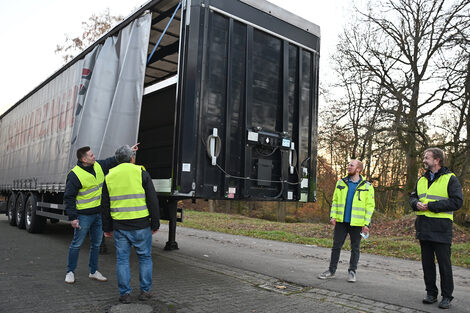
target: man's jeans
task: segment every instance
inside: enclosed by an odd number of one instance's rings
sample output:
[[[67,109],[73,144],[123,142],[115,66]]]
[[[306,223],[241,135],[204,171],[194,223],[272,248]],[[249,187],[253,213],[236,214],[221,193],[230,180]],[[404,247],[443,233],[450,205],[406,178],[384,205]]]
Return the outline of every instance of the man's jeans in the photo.
[[[91,274],[95,273],[98,268],[98,261],[99,249],[103,235],[101,215],[100,213],[89,215],[79,214],[78,217],[80,229],[74,228],[74,236],[69,249],[67,272],[71,271],[74,272],[77,266],[80,248],[87,234],[90,234],[90,245],[89,266]]]
[[[338,262],[340,257],[341,249],[345,241],[347,235],[349,232],[351,243],[351,253],[348,271],[352,271],[356,272],[358,262],[360,254],[360,245],[361,237],[360,233],[363,227],[357,226],[352,226],[348,223],[337,222],[334,231],[334,237],[330,263],[329,270],[332,274],[336,272]]]
[[[152,285],[152,259],[151,255],[152,247],[152,233],[150,227],[144,229],[134,230],[114,230],[113,234],[116,250],[116,255],[117,259],[116,264],[116,268],[118,284],[120,295],[130,294],[132,290],[130,286],[130,281],[131,277],[129,261],[131,245],[134,247],[139,259],[139,278],[141,291],[149,292]]]

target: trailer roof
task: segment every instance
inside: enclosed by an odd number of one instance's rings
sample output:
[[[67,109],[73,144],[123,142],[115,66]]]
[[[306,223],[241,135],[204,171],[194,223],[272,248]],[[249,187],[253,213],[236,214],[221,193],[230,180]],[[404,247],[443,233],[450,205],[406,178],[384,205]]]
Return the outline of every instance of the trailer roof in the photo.
[[[238,0],[241,2],[251,6],[259,10],[269,14],[282,20],[290,24],[308,32],[311,33],[320,38],[320,26],[298,16],[270,2],[263,0]]]

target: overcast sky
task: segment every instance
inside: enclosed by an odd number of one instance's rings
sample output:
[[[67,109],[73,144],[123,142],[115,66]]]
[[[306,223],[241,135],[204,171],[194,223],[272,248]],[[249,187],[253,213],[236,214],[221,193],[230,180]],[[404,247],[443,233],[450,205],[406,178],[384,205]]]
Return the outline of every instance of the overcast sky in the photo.
[[[2,71],[0,78],[0,115],[56,71],[63,65],[62,57],[54,53],[57,44],[63,44],[66,34],[75,35],[81,34],[81,22],[87,20],[92,14],[102,12],[108,7],[112,15],[119,15],[128,16],[135,9],[148,1],[142,0],[83,0],[76,2],[58,0],[24,0],[20,1],[0,1],[0,67]],[[334,48],[337,37],[352,6],[352,0],[336,0],[332,1],[314,0],[269,0],[273,3],[320,26],[321,30],[320,80],[328,71],[328,55]]]

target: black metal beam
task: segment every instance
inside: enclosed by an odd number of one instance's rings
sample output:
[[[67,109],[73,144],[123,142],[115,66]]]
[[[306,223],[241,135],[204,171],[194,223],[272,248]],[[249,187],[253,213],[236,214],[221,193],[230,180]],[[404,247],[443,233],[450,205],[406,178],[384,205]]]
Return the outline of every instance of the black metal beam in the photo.
[[[156,70],[161,71],[167,73],[172,73],[174,72],[170,71],[156,67],[152,66],[148,66],[146,67],[154,70]]]
[[[148,64],[151,64],[165,57],[173,54],[178,52],[179,47],[179,43],[177,40],[176,42],[167,46],[163,46],[154,53],[152,57],[149,61]]]
[[[152,19],[152,26],[159,23],[160,22],[166,18],[168,18],[172,16],[174,12],[178,5],[177,3],[175,6],[171,8],[166,11],[163,11],[163,12],[157,9],[156,9],[153,11],[159,14],[156,18]],[[179,21],[181,19],[177,19],[176,15],[174,19]]]
[[[171,64],[178,65],[178,62],[175,62],[164,58],[160,61],[163,61]]]
[[[175,38],[179,38],[179,35],[171,32],[167,30],[165,34]],[[152,25],[151,30],[156,31],[162,33],[163,33],[163,29],[161,29],[153,26]]]

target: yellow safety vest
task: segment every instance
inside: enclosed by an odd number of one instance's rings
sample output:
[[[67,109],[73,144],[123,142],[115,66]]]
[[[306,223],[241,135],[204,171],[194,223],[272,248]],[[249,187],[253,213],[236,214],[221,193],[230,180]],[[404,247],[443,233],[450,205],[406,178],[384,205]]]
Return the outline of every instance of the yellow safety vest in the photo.
[[[141,218],[149,216],[149,212],[146,203],[145,189],[142,186],[142,173],[143,167],[135,165],[131,163],[122,163],[112,169],[111,169],[105,179],[110,199],[111,217],[116,220],[128,220]]]
[[[428,203],[448,199],[448,184],[451,177],[456,175],[453,173],[448,173],[442,175],[436,180],[431,183],[428,189],[428,179],[424,176],[420,178],[417,184],[417,194],[420,202],[424,203]],[[453,211],[436,213],[427,210],[425,211],[418,211],[416,215],[424,215],[431,218],[450,218],[453,222]]]
[[[355,191],[353,199],[350,226],[364,226],[370,224],[372,215],[375,208],[374,189],[371,183],[364,180],[361,175],[362,182],[360,182]],[[330,214],[330,218],[334,218],[338,222],[343,222],[347,195],[348,191],[348,184],[341,178],[336,185],[333,197],[333,201]]]
[[[95,176],[83,169],[77,165],[71,170],[75,173],[81,184],[82,188],[78,192],[76,199],[76,209],[79,210],[87,209],[97,207],[101,205],[101,201],[102,187],[104,180],[104,174],[102,169],[99,163],[95,162],[93,166],[95,172]]]

